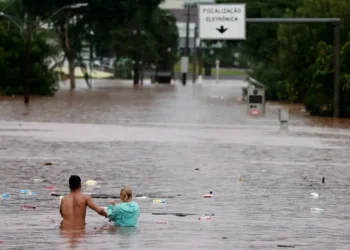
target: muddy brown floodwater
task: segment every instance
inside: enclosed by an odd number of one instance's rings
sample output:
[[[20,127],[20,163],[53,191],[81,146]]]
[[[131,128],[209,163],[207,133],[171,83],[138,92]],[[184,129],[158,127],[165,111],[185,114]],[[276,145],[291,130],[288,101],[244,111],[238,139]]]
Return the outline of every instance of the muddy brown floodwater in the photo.
[[[226,81],[218,84],[207,82],[201,85],[151,86],[135,89],[125,84],[118,84],[108,81],[96,81],[94,90],[86,90],[83,85],[73,93],[63,89],[54,97],[32,99],[29,109],[23,108],[22,97],[0,98],[0,193],[10,193],[10,199],[0,201],[0,249],[218,249],[279,249],[278,245],[293,246],[297,249],[349,249],[350,240],[349,141],[350,135],[349,120],[340,120],[312,118],[303,113],[300,106],[290,106],[291,118],[288,131],[280,130],[277,114],[281,104],[275,103],[268,104],[266,117],[255,118],[247,117],[245,104],[239,100],[244,81]],[[89,211],[86,232],[60,232],[59,227],[58,199],[49,195],[52,190],[46,187],[55,186],[54,191],[60,194],[68,193],[67,180],[71,174],[79,174],[84,182],[89,179],[96,180],[99,185],[89,192],[118,195],[120,187],[127,185],[133,188],[134,193],[160,198],[171,196],[165,204],[153,204],[152,199],[136,199],[142,209],[138,228],[105,230],[108,221]],[[21,188],[37,192],[36,196],[19,196]],[[161,213],[187,213],[195,215],[180,217]],[[95,199],[100,206],[107,206],[108,199]],[[198,220],[198,216],[213,215],[210,221]],[[203,195],[213,190],[213,199],[204,199]],[[25,205],[35,206],[36,210],[22,210]],[[314,192],[321,195],[317,198],[309,195]],[[313,212],[312,208],[324,209]]]

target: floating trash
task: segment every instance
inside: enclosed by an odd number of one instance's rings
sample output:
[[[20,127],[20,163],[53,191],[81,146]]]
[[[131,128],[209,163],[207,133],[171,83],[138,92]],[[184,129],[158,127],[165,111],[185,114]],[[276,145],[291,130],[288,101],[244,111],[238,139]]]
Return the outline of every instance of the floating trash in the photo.
[[[198,217],[198,220],[205,221],[211,220],[211,217],[209,216],[204,216],[202,217]]]
[[[206,194],[202,197],[207,198],[212,198],[213,197],[213,193],[211,190],[209,194]]]
[[[33,210],[37,208],[35,207],[36,206],[26,205],[22,208],[25,209],[30,209]]]
[[[199,170],[199,168],[195,168],[195,170]]]
[[[136,197],[136,199],[148,199],[148,197],[146,196],[140,196]]]
[[[4,243],[1,239],[0,242],[0,244],[3,244]]]
[[[310,197],[311,196],[314,198],[318,198],[320,195],[318,193],[312,192],[314,193],[310,193]]]
[[[227,237],[222,237],[222,239],[227,239]]]
[[[240,175],[239,182],[242,182],[243,180],[241,176]]]
[[[32,180],[36,183],[40,183],[45,181],[44,180],[39,178],[35,179]]]
[[[30,190],[20,190],[20,194],[25,195],[32,196],[36,195],[36,192],[34,192]]]
[[[166,199],[157,199],[152,201],[154,202],[152,203],[157,204],[166,203]]]
[[[168,222],[166,221],[158,221],[155,223],[160,224],[168,224]]]
[[[1,194],[1,199],[5,199],[5,200],[10,198],[10,195],[6,193],[5,194]]]
[[[96,186],[97,182],[94,180],[88,180],[84,183],[88,186]]]
[[[47,186],[46,188],[50,190],[52,190],[56,188],[53,186]]]
[[[281,247],[286,248],[295,248],[295,245],[277,245],[277,247],[280,247],[283,248]]]
[[[325,184],[325,177],[322,178],[322,183]]]
[[[205,214],[205,216],[215,216],[215,214]]]
[[[46,166],[49,166],[54,165],[50,162],[48,162],[43,164]]]
[[[318,208],[310,208],[310,211],[316,213],[320,213],[324,212],[324,209]]]

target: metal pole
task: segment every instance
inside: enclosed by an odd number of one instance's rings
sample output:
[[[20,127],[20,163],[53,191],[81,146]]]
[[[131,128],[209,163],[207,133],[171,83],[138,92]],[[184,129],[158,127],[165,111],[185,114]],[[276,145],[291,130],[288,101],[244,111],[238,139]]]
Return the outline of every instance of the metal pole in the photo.
[[[90,44],[90,60],[89,64],[90,70],[90,85],[92,88],[93,78],[92,76],[93,72],[93,46],[92,39],[91,37]]]
[[[199,43],[198,56],[198,71],[199,79],[199,83],[201,83],[202,79],[202,69],[203,71],[202,66],[203,68],[202,63],[202,56],[203,58],[202,53],[203,53],[202,46],[202,42],[201,39]]]
[[[335,23],[333,27],[334,33],[334,105],[334,116],[335,118],[339,118],[340,114],[339,109],[340,81],[340,25],[339,23]]]
[[[196,72],[197,56],[197,28],[195,25],[194,30],[194,34],[193,51],[193,57],[192,61],[193,59],[192,66],[193,64],[192,73],[193,83],[197,82],[196,81]]]
[[[217,58],[216,63],[216,81],[218,84],[219,80],[219,72],[220,66],[220,62]]]
[[[189,31],[190,17],[191,13],[190,10],[190,5],[187,5],[187,12],[186,29],[186,36],[185,53],[185,57],[188,57],[189,55]],[[187,76],[187,72],[184,72],[182,76],[182,81],[183,85],[186,85]]]
[[[30,75],[31,59],[30,54],[31,50],[32,36],[32,25],[28,23],[27,26],[27,40],[26,59],[25,69],[26,73],[25,77],[24,96],[24,104],[27,105],[29,104],[30,86]]]

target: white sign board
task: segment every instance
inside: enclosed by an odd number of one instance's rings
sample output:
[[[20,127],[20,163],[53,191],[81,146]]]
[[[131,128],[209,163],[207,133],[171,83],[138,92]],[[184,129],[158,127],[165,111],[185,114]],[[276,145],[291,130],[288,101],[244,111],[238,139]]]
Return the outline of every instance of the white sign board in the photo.
[[[199,38],[202,40],[246,40],[246,4],[199,4]]]
[[[188,72],[189,58],[187,57],[181,57],[181,73],[186,73]]]

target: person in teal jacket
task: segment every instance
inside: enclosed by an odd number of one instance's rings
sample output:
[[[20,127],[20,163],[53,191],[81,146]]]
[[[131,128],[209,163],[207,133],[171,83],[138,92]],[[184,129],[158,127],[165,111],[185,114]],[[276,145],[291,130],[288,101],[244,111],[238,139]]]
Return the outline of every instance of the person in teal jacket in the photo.
[[[112,221],[114,221],[114,225],[116,226],[129,227],[133,227],[138,225],[138,219],[140,214],[140,210],[139,206],[136,202],[132,201],[132,192],[131,188],[127,187],[121,189],[120,193],[120,197],[121,203],[117,205],[115,201],[110,201],[110,204],[107,209],[108,218]]]

